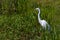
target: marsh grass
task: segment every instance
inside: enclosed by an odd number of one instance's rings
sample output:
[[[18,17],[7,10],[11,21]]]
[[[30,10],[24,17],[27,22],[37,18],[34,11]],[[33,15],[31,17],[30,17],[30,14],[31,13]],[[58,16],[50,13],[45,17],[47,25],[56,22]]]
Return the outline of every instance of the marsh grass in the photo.
[[[0,40],[60,40],[60,24],[59,26],[60,22],[60,10],[59,12],[60,7],[59,9],[60,1],[58,0],[47,0],[49,1],[45,0],[1,0],[0,3]],[[46,31],[42,29],[41,25],[38,23],[37,16],[38,13],[37,12],[35,9],[37,7],[39,7],[41,10],[41,19],[43,19],[47,21],[49,23],[51,27],[51,32],[47,32],[49,31],[47,29]]]

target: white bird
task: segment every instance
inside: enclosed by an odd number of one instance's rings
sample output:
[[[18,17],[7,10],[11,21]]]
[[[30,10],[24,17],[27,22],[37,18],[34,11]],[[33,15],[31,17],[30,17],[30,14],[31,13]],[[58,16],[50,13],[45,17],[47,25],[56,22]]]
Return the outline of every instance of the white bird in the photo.
[[[41,25],[43,28],[44,29],[46,30],[48,26],[48,30],[50,30],[50,26],[45,20],[41,20],[40,15],[40,9],[38,8],[35,9],[38,10],[38,21]]]

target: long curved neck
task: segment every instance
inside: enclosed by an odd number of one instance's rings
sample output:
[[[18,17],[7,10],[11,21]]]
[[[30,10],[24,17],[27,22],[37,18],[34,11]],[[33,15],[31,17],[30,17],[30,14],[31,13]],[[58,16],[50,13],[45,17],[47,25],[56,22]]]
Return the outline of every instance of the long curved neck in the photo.
[[[38,20],[41,21],[40,14],[40,8],[38,11]]]

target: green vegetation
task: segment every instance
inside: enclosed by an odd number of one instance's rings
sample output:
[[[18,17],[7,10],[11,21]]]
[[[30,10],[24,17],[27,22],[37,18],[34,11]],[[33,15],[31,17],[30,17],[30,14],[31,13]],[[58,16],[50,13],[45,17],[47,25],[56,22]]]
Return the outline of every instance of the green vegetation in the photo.
[[[60,40],[60,0],[0,0],[0,40]],[[36,10],[34,9],[37,7],[39,7],[41,10],[41,19],[44,19],[50,24],[51,28],[51,32],[46,31],[42,30],[42,28],[40,24],[38,23],[37,14],[38,14]]]

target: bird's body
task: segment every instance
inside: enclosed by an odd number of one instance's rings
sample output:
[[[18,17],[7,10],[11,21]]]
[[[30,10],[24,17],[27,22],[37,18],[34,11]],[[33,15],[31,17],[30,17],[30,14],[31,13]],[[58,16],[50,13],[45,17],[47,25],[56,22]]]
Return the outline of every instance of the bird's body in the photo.
[[[40,26],[44,26],[42,27],[46,26],[46,21],[44,20],[42,20],[38,22],[42,25]]]
[[[40,9],[38,8],[35,9],[38,10],[39,14],[38,12],[38,21],[43,28],[44,29],[46,30],[47,25],[48,26],[48,30],[50,30],[50,26],[45,20],[41,20],[40,15]]]

